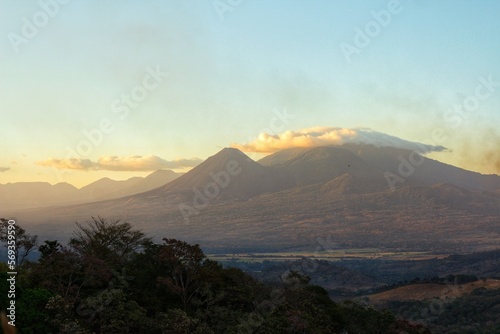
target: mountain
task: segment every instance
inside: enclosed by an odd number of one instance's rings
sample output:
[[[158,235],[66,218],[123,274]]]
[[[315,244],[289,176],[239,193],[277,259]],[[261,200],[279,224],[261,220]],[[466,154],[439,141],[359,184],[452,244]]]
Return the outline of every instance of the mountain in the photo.
[[[59,183],[54,185],[44,182],[20,182],[14,183],[0,184],[0,210],[7,210],[20,209],[30,207],[40,207],[57,204],[61,205],[66,203],[70,203],[78,191],[77,188],[67,183]]]
[[[153,189],[166,184],[176,179],[182,175],[182,173],[176,173],[170,170],[158,170],[150,174],[140,181],[138,185],[135,187],[134,191],[137,191],[137,193],[142,192]]]
[[[399,173],[400,156],[409,157],[412,151],[363,145],[340,146],[280,151],[257,163],[236,149],[226,148],[171,182],[148,191],[114,199],[83,204],[30,210],[12,213],[23,222],[36,227],[41,235],[47,235],[55,229],[61,234],[69,235],[74,227],[71,222],[88,220],[91,215],[127,220],[135,226],[159,237],[173,237],[203,245],[207,251],[241,251],[315,250],[317,237],[329,237],[336,246],[342,248],[378,248],[451,252],[481,251],[497,248],[500,241],[500,197],[495,186],[499,182],[500,176],[487,176],[467,171],[419,156],[413,156],[413,160],[423,161],[395,187],[390,187],[385,176],[386,172]],[[448,181],[457,179],[461,175],[474,181],[456,180],[459,185]],[[442,176],[439,180],[433,171]]]
[[[79,189],[79,194],[82,199],[89,202],[111,198],[113,198],[112,193],[121,192],[128,188],[134,187],[143,178],[139,177],[135,177],[124,180],[118,181],[105,177],[104,177]]]
[[[387,182],[379,177],[356,176],[350,173],[345,173],[322,184],[319,189],[321,193],[325,194],[325,196],[338,196],[350,194],[361,194],[374,193],[387,190]]]
[[[410,150],[388,147],[376,147],[372,145],[350,144],[346,144],[341,147],[351,151],[372,165],[377,167],[381,170],[390,172],[397,175],[401,174],[399,170],[402,164],[411,168],[407,171],[410,175],[404,179],[411,181],[415,181],[422,184],[430,185],[440,183],[444,183],[453,184],[460,187],[472,190],[491,191],[498,191],[500,188],[500,177],[497,175],[485,175],[475,172],[469,171],[425,157],[415,154]]]
[[[416,154],[410,150],[391,147],[378,147],[366,144],[346,144],[339,146],[308,148],[294,148],[282,150],[258,160],[262,165],[282,169],[292,169],[292,173],[298,177],[299,183],[308,182],[305,178],[309,177],[311,182],[315,180],[323,181],[328,178],[338,176],[343,173],[356,174],[363,177],[367,176],[381,178],[387,184],[384,173],[388,172],[403,178],[405,182],[397,182],[397,186],[408,185],[430,185],[442,183],[452,184],[467,189],[494,192],[500,193],[500,177],[496,175],[486,175],[469,171]]]
[[[178,178],[182,174],[174,172],[170,170],[157,170],[144,178],[140,177],[134,177],[121,181],[117,181],[107,178],[103,178],[80,189],[81,198],[88,202],[124,197],[125,196],[136,194],[150,190],[166,184]]]
[[[289,149],[284,149],[269,155],[259,160],[258,163],[264,166],[275,166],[286,162],[307,151],[311,148],[287,148]]]
[[[59,183],[54,185],[44,182],[20,182],[16,183],[0,184],[0,209],[7,210],[19,210],[24,209],[91,202],[122,197],[139,193],[156,188],[159,186],[164,185],[182,175],[169,170],[158,170],[144,178],[140,177],[134,177],[127,180],[119,181],[103,178],[79,189],[67,183]]]
[[[293,184],[286,178],[273,168],[263,166],[254,161],[237,149],[231,148],[224,148],[222,151],[210,157],[200,164],[184,175],[162,187],[147,193],[157,195],[163,193],[170,193],[176,191],[182,191],[196,189],[209,198],[217,200],[245,200],[264,193],[276,192],[289,187]]]
[[[272,162],[273,156],[263,162],[272,167],[282,174],[287,175],[293,179],[296,186],[325,182],[347,173],[351,175],[362,177],[375,177],[383,175],[383,171],[371,165],[367,162],[350,151],[337,147],[318,147],[307,150],[295,151],[287,161],[281,161],[281,155]]]
[[[273,193],[293,186],[292,182],[273,168],[263,166],[252,160],[240,151],[232,148],[225,148],[183,175],[168,183],[151,190],[137,194],[124,196],[119,198],[69,206],[60,209],[50,208],[51,213],[59,212],[55,216],[68,217],[72,215],[79,218],[88,217],[88,211],[94,215],[130,217],[141,219],[145,216],[153,216],[155,221],[165,213],[172,212],[186,216],[185,211],[179,211],[179,205],[189,206],[187,215],[191,215],[191,213],[207,206],[222,203],[248,200],[262,194]]]

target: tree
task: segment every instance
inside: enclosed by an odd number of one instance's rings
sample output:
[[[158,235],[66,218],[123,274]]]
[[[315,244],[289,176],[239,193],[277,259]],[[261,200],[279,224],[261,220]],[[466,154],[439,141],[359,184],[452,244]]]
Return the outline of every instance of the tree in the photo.
[[[46,241],[45,245],[40,246],[40,250],[42,255],[38,263],[34,265],[30,273],[31,279],[41,286],[47,289],[53,293],[62,297],[67,303],[72,304],[80,299],[82,289],[86,289],[87,293],[107,285],[112,275],[112,271],[104,261],[96,257],[92,256],[83,255],[68,247],[63,247],[55,241]]]
[[[74,237],[70,239],[69,244],[75,251],[84,256],[91,256],[103,260],[110,265],[114,267],[123,265],[135,251],[142,247],[151,238],[146,238],[143,232],[138,230],[133,230],[130,224],[119,220],[109,221],[100,217],[92,217],[92,221],[85,226],[77,222],[78,231],[74,232]]]
[[[43,260],[58,252],[62,249],[62,245],[58,243],[57,239],[52,241],[46,240],[45,239],[45,243],[38,248],[41,254],[41,260]]]
[[[38,236],[32,236],[25,231],[25,230],[15,223],[11,224],[13,221],[8,219],[0,218],[0,241],[4,242],[8,242],[11,236],[15,236],[15,260],[17,266],[21,266],[28,257],[30,253],[36,249],[37,245]],[[13,230],[9,226],[14,226],[13,228],[14,234],[9,233]]]
[[[184,310],[186,310],[189,303],[193,297],[198,292],[199,284],[195,281],[201,269],[202,261],[206,258],[198,244],[192,245],[182,241],[174,239],[168,239],[164,238],[165,244],[160,250],[159,256],[161,263],[167,267],[170,273],[169,277],[159,277],[158,282],[165,285],[170,288],[173,292],[179,296],[183,304]]]
[[[99,291],[98,293],[88,297],[81,302],[77,310],[77,314],[85,319],[85,323],[96,333],[149,333],[156,332],[153,330],[154,324],[151,318],[147,318],[146,309],[139,305],[136,301],[129,299],[128,291],[128,283],[126,278],[117,274],[106,289]]]
[[[53,325],[57,326],[61,332],[71,331],[67,328],[79,328],[79,322],[88,320],[87,309],[82,309],[82,302],[96,300],[103,296],[108,296],[104,293],[111,289],[112,277],[125,268],[129,260],[142,245],[150,240],[140,231],[135,230],[127,223],[123,223],[118,220],[108,221],[100,217],[92,217],[92,221],[87,225],[77,223],[78,229],[69,243],[68,247],[61,246],[57,241],[46,241],[39,249],[42,254],[41,258],[31,272],[32,281],[45,288],[56,295],[50,301],[50,311],[56,315]],[[125,293],[117,302],[116,307],[125,305],[129,302],[121,299],[128,297]],[[100,316],[105,316],[101,311]],[[124,271],[123,277],[127,277]]]
[[[85,270],[83,262],[79,254],[72,250],[67,248],[61,248],[60,250],[42,258],[31,274],[34,280],[38,281],[38,285],[43,287],[55,294],[60,296],[70,303],[74,303],[79,297],[80,291],[83,286],[89,279],[85,274]]]
[[[129,275],[133,277],[130,287],[131,298],[146,308],[149,314],[155,314],[169,308],[182,307],[179,298],[172,291],[165,289],[164,285],[158,284],[158,277],[166,277],[170,275],[170,271],[161,261],[159,256],[160,250],[164,245],[148,242],[141,250],[134,255],[125,269]]]
[[[265,293],[258,294],[257,291],[260,286],[253,278],[239,269],[233,268],[223,268],[218,262],[206,258],[196,279],[199,283],[199,288],[195,296],[191,302],[191,306],[196,308],[196,318],[206,324],[216,333],[229,333],[242,332],[240,326],[246,313],[254,311],[259,298],[264,298]]]

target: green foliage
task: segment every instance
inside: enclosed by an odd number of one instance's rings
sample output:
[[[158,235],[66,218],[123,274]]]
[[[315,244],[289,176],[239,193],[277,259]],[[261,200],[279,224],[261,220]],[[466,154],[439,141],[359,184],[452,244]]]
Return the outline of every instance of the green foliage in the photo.
[[[82,302],[83,310],[88,310],[92,312],[86,322],[90,328],[97,330],[104,333],[129,333],[152,332],[153,328],[152,320],[147,317],[146,310],[134,301],[127,298],[126,292],[119,288],[117,289],[110,289],[100,292],[95,296],[89,297]]]
[[[126,222],[108,221],[99,217],[85,226],[77,224],[78,228],[68,246],[62,246],[56,241],[47,241],[39,248],[42,255],[39,261],[26,266],[25,277],[19,281],[19,332],[24,333],[191,333],[204,334],[227,333],[389,333],[426,333],[415,329],[407,322],[397,319],[391,314],[353,303],[341,304],[334,303],[323,288],[310,284],[310,278],[296,271],[285,272],[281,277],[281,282],[272,285],[259,282],[237,268],[224,268],[217,262],[207,259],[199,246],[174,239],[165,239],[163,244],[155,244]],[[6,289],[6,273],[0,273],[0,288]],[[0,299],[0,306],[5,306],[7,301]]]
[[[157,319],[161,320],[160,327],[163,333],[172,334],[215,334],[206,324],[200,323],[200,321],[189,316],[183,311],[178,309],[169,309],[166,313],[161,315],[162,316]]]
[[[17,310],[16,314],[17,322],[16,326],[23,328],[23,333],[49,333],[55,330],[54,326],[51,326],[48,321],[50,314],[45,308],[46,304],[53,295],[52,293],[45,289],[41,288],[35,288],[33,289],[27,289],[23,291],[17,301]]]

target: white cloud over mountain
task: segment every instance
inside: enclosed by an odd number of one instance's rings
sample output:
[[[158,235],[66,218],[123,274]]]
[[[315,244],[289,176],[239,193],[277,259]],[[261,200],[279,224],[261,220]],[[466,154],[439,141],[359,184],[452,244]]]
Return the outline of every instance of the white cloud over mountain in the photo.
[[[417,149],[421,151],[436,152],[447,150],[442,146],[437,146],[419,143],[406,140],[379,132],[366,128],[359,128],[355,129],[332,127],[313,127],[295,131],[286,131],[280,134],[275,134],[261,133],[254,141],[244,144],[233,143],[232,146],[246,152],[271,153],[287,148],[298,147],[309,147],[335,145],[341,145],[349,143],[371,144],[378,147],[393,147],[407,149]]]

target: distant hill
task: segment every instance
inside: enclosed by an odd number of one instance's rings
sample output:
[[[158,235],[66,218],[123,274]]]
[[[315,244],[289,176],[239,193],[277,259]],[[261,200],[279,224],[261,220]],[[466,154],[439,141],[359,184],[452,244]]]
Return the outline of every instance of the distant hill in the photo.
[[[470,294],[473,290],[481,288],[490,289],[500,289],[500,280],[496,279],[488,279],[486,280],[479,280],[475,282],[467,283],[458,285],[450,284],[434,284],[430,283],[426,284],[413,284],[374,294],[368,296],[370,303],[378,304],[393,301],[418,300],[429,300],[437,298],[440,299],[450,299],[460,297],[467,294]]]
[[[59,183],[54,185],[44,182],[20,182],[14,183],[0,184],[0,209],[4,211],[7,210],[21,209],[33,207],[40,207],[58,204],[63,205],[71,202],[76,196],[78,189],[75,187],[67,183]]]
[[[103,178],[80,189],[82,196],[87,201],[94,201],[117,198],[127,196],[144,192],[158,187],[167,184],[181,176],[182,174],[174,172],[170,170],[157,170],[144,178],[140,177],[135,177],[122,181],[115,181],[108,178]]]
[[[79,189],[79,193],[80,197],[85,201],[95,201],[109,198],[113,198],[111,194],[123,192],[125,189],[133,187],[137,185],[143,178],[139,177],[134,177],[126,180],[118,181],[113,180],[109,178],[105,177],[98,180]],[[122,197],[121,195],[116,197]]]
[[[169,170],[158,170],[144,178],[140,177],[134,177],[127,180],[119,181],[103,178],[79,189],[67,183],[59,183],[54,185],[44,182],[22,182],[16,183],[0,184],[0,209],[11,211],[30,208],[34,208],[75,204],[79,203],[92,202],[121,197],[140,193],[164,185],[182,175]]]
[[[241,261],[227,261],[225,265],[242,269],[256,278],[265,282],[279,282],[283,275],[292,270],[298,272],[306,272],[311,279],[311,283],[321,286],[331,293],[352,293],[361,289],[365,289],[372,288],[381,284],[374,279],[358,271],[349,269],[339,266],[331,261],[306,259],[295,261],[279,261],[263,263],[249,263]]]

